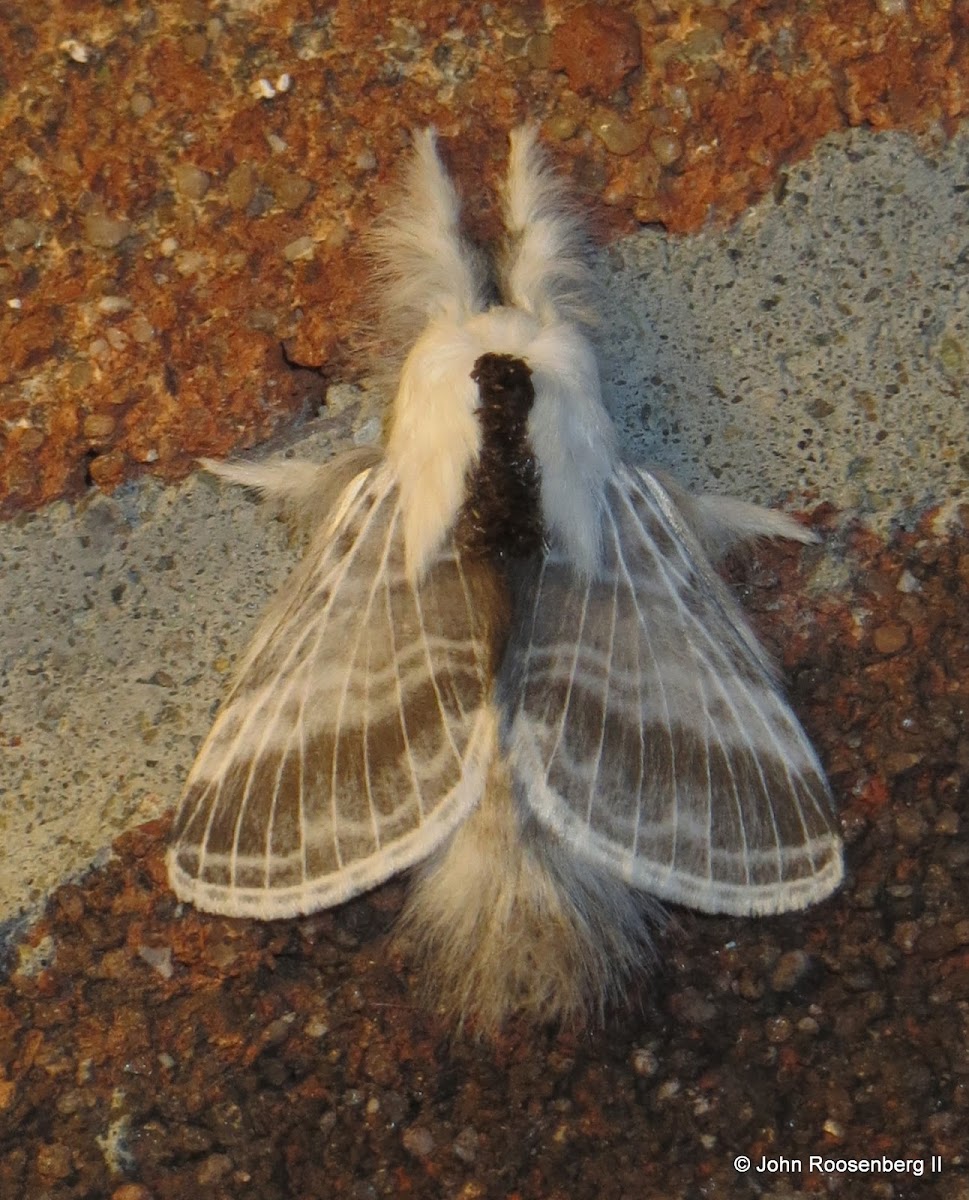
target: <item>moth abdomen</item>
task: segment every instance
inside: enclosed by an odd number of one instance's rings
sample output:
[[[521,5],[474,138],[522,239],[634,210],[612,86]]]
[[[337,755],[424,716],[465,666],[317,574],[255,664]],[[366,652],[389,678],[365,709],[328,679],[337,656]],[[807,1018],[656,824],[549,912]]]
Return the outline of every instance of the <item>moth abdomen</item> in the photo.
[[[459,546],[471,555],[499,563],[529,558],[542,551],[545,539],[540,490],[540,470],[529,438],[528,424],[535,398],[531,369],[523,359],[510,354],[486,353],[478,358],[470,375],[479,389],[479,404],[475,411],[482,435],[480,454],[466,479],[466,498],[459,513],[455,534]]]

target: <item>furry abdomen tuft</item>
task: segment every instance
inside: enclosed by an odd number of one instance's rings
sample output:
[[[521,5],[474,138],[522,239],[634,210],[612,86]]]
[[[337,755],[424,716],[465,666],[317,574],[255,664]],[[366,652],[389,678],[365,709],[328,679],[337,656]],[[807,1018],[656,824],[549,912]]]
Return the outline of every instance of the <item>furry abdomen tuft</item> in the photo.
[[[505,768],[500,763],[493,766],[481,803],[447,843],[416,871],[400,928],[421,961],[429,1001],[462,1029],[470,1023],[477,1033],[493,1034],[515,1013],[539,1023],[554,1022],[576,1025],[603,1018],[607,1004],[620,997],[631,976],[656,957],[651,932],[665,919],[658,903],[589,866],[526,815],[513,797]]]

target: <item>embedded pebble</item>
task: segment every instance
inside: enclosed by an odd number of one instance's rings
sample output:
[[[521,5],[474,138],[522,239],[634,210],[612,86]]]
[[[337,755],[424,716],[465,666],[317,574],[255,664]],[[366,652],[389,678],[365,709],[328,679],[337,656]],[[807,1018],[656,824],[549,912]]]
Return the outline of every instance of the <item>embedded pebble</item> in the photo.
[[[408,1151],[418,1157],[427,1157],[433,1153],[435,1146],[435,1140],[430,1130],[424,1126],[416,1126],[412,1125],[403,1132],[402,1139],[403,1144]]]
[[[108,438],[114,431],[116,424],[115,419],[108,414],[94,413],[85,417],[82,426],[82,431],[85,438],[91,441],[99,441]]]
[[[170,946],[161,947],[147,946],[139,946],[138,951],[139,957],[155,970],[163,979],[170,979],[173,973],[172,950]]]
[[[176,187],[180,194],[189,199],[198,201],[205,197],[210,185],[210,177],[208,173],[194,165],[189,163],[181,163],[175,169],[174,175]]]
[[[40,1145],[37,1153],[36,1168],[39,1175],[45,1179],[57,1180],[66,1178],[72,1172],[72,1157],[70,1147],[62,1143],[49,1143]]]
[[[910,637],[910,630],[907,624],[899,622],[890,622],[876,628],[872,636],[873,643],[877,651],[882,654],[894,654],[906,647]]]
[[[207,1157],[199,1166],[197,1174],[198,1183],[203,1187],[209,1187],[220,1183],[232,1170],[232,1159],[226,1154],[214,1154]]]
[[[643,123],[635,121],[627,121],[610,110],[600,109],[593,116],[590,127],[611,153],[621,156],[630,155],[645,144],[647,137],[647,129]]]
[[[650,139],[649,145],[654,157],[662,166],[670,166],[683,155],[683,144],[679,137],[669,133],[663,132],[655,135]]]
[[[292,241],[285,246],[283,253],[286,260],[292,262],[313,257],[315,246],[314,239],[307,234]]]
[[[811,956],[803,950],[797,949],[783,953],[775,964],[771,977],[771,986],[775,992],[785,992],[793,990],[811,972],[814,962]]]
[[[282,208],[291,211],[298,209],[311,194],[313,186],[311,181],[295,173],[286,171],[275,171],[267,174],[267,183],[271,190],[276,203]]]
[[[767,1039],[769,1043],[778,1044],[788,1041],[792,1035],[793,1029],[791,1021],[786,1017],[773,1017],[767,1021],[765,1029]]]
[[[23,218],[13,218],[4,226],[3,239],[3,245],[7,251],[23,250],[35,244],[41,236],[41,227],[37,222]]]
[[[254,167],[249,163],[240,163],[230,172],[226,182],[226,190],[230,205],[235,209],[245,209],[254,197],[258,183],[258,176]]]
[[[83,219],[84,234],[88,242],[97,247],[109,249],[115,248],[131,234],[133,227],[130,221],[119,218],[113,218],[104,213],[94,212],[86,215]]]
[[[132,303],[130,299],[124,296],[110,295],[105,295],[100,298],[97,303],[97,310],[104,315],[112,316],[129,311],[132,307]]]

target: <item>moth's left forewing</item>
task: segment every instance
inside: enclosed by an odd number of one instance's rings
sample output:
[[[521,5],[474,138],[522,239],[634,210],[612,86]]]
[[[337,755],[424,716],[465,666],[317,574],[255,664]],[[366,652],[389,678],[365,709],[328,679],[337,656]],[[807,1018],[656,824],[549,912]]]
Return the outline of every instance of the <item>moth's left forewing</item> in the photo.
[[[769,913],[801,908],[826,896],[842,879],[841,851],[828,786],[812,747],[779,690],[774,674],[735,602],[713,571],[663,488],[650,477],[620,466],[605,492],[602,564],[595,575],[577,573],[565,554],[554,551],[520,581],[515,623],[499,691],[505,715],[504,742],[522,797],[537,816],[580,855],[655,896],[703,910],[736,913]]]
[[[478,580],[451,539],[438,548],[420,581],[407,573],[399,490],[393,470],[384,463],[354,478],[337,502],[332,521],[266,615],[192,770],[173,827],[168,873],[177,896],[206,910],[232,915],[282,918],[339,903],[430,854],[480,799],[494,745],[494,719],[490,699],[494,633],[487,580]]]

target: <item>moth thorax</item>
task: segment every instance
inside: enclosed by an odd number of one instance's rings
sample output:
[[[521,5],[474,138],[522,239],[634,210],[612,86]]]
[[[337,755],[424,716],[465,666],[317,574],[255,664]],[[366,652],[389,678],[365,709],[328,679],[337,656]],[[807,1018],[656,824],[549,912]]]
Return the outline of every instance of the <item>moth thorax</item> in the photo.
[[[528,364],[513,355],[489,353],[478,358],[470,375],[479,388],[479,403],[475,413],[482,431],[480,455],[466,477],[466,498],[460,511],[456,531],[460,545],[474,555],[500,562],[527,558],[542,549],[545,533],[541,516],[540,473],[528,436],[528,423],[535,396]]]

